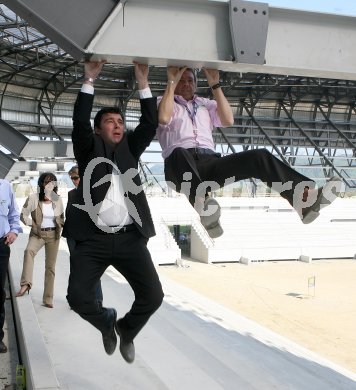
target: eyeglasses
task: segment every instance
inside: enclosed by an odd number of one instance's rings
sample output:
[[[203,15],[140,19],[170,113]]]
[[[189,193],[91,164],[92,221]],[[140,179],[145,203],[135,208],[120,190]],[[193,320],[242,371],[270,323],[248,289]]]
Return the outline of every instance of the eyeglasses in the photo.
[[[81,177],[77,176],[71,176],[71,180],[74,180],[72,181],[77,180]]]

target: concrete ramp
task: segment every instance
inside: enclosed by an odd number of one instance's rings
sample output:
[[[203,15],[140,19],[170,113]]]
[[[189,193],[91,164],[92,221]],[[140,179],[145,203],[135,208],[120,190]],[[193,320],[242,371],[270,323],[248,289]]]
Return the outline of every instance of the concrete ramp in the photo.
[[[107,390],[119,389],[124,390],[194,390],[198,389],[215,390],[239,389],[248,390],[307,390],[324,389],[353,390],[356,386],[356,375],[336,365],[210,300],[168,280],[162,279],[165,295],[164,303],[136,339],[136,361],[131,365],[125,363],[118,350],[110,357],[105,354],[99,333],[70,309],[65,299],[69,268],[69,263],[65,240],[61,242],[57,264],[54,309],[48,309],[42,306],[44,263],[44,250],[38,254],[35,262],[34,285],[29,295],[15,299],[15,310],[17,314],[17,326],[25,335],[23,343],[22,358],[30,357],[27,367],[28,389]],[[111,267],[102,278],[105,306],[116,308],[120,317],[132,305],[133,295],[128,283]],[[18,288],[22,264],[22,256],[28,237],[24,234],[19,237],[12,251],[11,262],[11,276],[12,292]],[[46,376],[51,380],[46,383]]]

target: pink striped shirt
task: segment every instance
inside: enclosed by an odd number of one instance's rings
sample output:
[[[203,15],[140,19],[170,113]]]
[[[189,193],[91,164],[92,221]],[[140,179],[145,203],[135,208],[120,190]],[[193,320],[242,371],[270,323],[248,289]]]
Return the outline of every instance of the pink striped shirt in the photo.
[[[180,147],[188,149],[189,148],[199,147],[214,150],[215,148],[212,136],[212,130],[216,127],[221,127],[222,125],[217,112],[217,105],[216,101],[200,97],[194,95],[194,99],[187,102],[182,96],[175,95],[173,114],[170,122],[166,125],[159,125],[157,129],[157,137],[162,149],[162,154],[163,158],[167,158],[175,148]],[[192,115],[194,113],[193,100],[197,103],[196,116]],[[157,103],[158,105],[163,97],[157,97]],[[194,116],[194,120],[190,117]]]

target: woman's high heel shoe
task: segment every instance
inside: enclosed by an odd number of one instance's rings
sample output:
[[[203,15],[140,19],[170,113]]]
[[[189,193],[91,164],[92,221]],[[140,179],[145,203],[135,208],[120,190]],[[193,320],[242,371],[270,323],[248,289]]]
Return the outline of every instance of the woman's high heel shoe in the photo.
[[[28,295],[31,288],[32,287],[28,284],[25,285],[21,286],[21,289],[16,293],[16,297],[20,297],[24,295],[27,291]]]

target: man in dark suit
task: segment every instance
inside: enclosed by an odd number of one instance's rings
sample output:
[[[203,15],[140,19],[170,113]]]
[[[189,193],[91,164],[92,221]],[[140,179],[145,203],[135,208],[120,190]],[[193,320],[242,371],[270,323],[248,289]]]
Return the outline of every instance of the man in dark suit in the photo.
[[[116,331],[120,338],[120,351],[124,359],[129,363],[133,362],[135,355],[133,340],[162,302],[163,298],[162,287],[147,247],[147,241],[155,232],[146,197],[143,191],[137,169],[139,158],[153,138],[158,124],[156,100],[152,95],[148,85],[148,66],[135,63],[135,73],[140,97],[141,115],[139,124],[133,132],[125,132],[123,116],[118,108],[104,108],[97,113],[94,119],[94,134],[90,122],[94,93],[93,85],[105,62],[86,62],[84,83],[74,107],[72,136],[74,153],[79,167],[80,181],[75,200],[67,213],[67,218],[64,229],[64,236],[72,237],[77,243],[72,255],[72,271],[70,277],[68,291],[68,301],[73,310],[99,330],[102,334],[105,351],[110,355],[115,351],[117,340]],[[134,291],[135,299],[131,308],[125,316],[117,321],[116,309],[101,307],[95,296],[95,287],[106,268],[112,264],[126,279]]]
[[[68,174],[74,185],[76,187],[69,191],[68,190],[67,198],[66,215],[67,217],[67,212],[72,204],[73,204],[73,202],[76,197],[76,192],[80,182],[79,170],[77,165],[74,166],[69,169]],[[74,250],[76,243],[75,245],[75,240],[70,237],[67,237],[67,243],[70,254]]]
[[[67,213],[76,198],[76,193],[80,182],[79,169],[77,165],[74,166],[67,172],[75,187],[72,190],[68,191],[67,198],[67,204],[65,213],[67,218]],[[71,269],[71,256],[73,252],[76,245],[76,241],[71,237],[67,236],[66,238],[69,251],[70,255],[70,271]],[[102,304],[103,298],[101,285],[101,281],[99,279],[96,289],[96,297],[100,304]]]
[[[296,211],[304,224],[312,223],[319,215],[321,209],[331,204],[338,196],[342,188],[341,178],[335,176],[328,179],[324,187],[316,188],[316,183],[292,168],[276,157],[267,149],[253,149],[224,156],[215,152],[213,133],[214,127],[228,127],[234,124],[233,112],[220,84],[220,75],[217,69],[203,69],[214,99],[203,98],[197,95],[197,78],[193,68],[169,66],[167,70],[167,87],[162,97],[158,97],[159,107],[159,126],[157,130],[157,138],[160,143],[164,160],[165,176],[167,183],[176,190],[185,194],[200,216],[201,221],[211,238],[218,238],[224,233],[219,220],[222,209],[216,200],[208,194],[234,182],[251,178],[259,179],[287,200]]]

